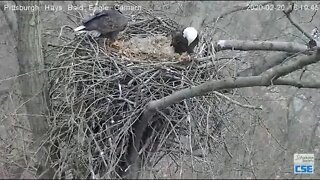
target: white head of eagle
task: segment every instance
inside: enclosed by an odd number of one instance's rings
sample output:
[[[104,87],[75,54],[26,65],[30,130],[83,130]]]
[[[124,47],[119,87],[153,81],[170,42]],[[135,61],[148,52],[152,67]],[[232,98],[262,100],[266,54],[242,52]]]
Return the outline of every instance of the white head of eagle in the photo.
[[[184,52],[186,52],[189,54],[193,53],[194,47],[198,44],[199,40],[198,31],[193,27],[188,27],[184,29],[182,30],[184,31],[178,31],[173,33],[172,38],[171,46],[173,46],[175,52],[181,54]]]
[[[198,34],[197,30],[193,27],[188,27],[184,29],[183,33],[183,37],[187,39],[188,41],[188,45],[189,45],[197,38]]]

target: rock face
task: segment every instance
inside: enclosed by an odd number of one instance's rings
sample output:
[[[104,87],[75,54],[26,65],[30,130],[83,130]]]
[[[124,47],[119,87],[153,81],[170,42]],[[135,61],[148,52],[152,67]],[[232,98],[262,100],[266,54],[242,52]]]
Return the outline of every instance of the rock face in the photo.
[[[298,90],[286,87],[266,88],[255,88],[239,90],[243,97],[247,97],[253,104],[264,106],[263,111],[254,112],[246,109],[238,109],[234,112],[234,118],[224,124],[229,127],[225,134],[225,142],[233,158],[230,157],[224,148],[217,149],[217,155],[212,157],[213,167],[209,172],[198,173],[185,170],[182,177],[205,178],[293,178],[293,153],[315,153],[315,157],[319,157],[319,132],[318,128],[320,94],[318,90]],[[136,2],[137,5],[141,5],[145,8],[156,9],[159,14],[164,12],[171,18],[185,26],[193,26],[200,30],[207,26],[212,27],[216,32],[213,40],[225,39],[293,41],[303,43],[306,39],[298,30],[293,27],[280,10],[261,10],[257,11],[245,9],[231,13],[231,11],[255,2],[227,1],[223,2],[207,1],[165,2]],[[14,78],[10,80],[3,80],[17,75],[18,69],[14,37],[1,11],[0,16],[0,118],[7,131],[12,133],[14,129],[14,119],[12,114],[16,114],[20,104],[11,100],[18,98],[9,92],[16,88]],[[58,43],[50,35],[59,33],[63,25],[77,26],[67,16],[67,14],[76,14],[76,11],[44,11],[42,15],[44,31],[44,49],[48,43]],[[133,52],[159,53],[171,55],[171,50],[168,46],[168,38],[157,36],[153,39],[144,39],[134,38],[124,44],[131,47]],[[239,68],[254,65],[261,59],[269,56],[273,52],[227,52],[223,52],[217,55],[223,57],[240,57]],[[315,11],[295,11],[292,16],[297,23],[308,32],[318,25],[319,13],[312,17]],[[308,70],[313,70],[313,74],[306,75],[308,79],[313,80],[318,79],[319,66],[313,66]],[[8,144],[0,142],[2,158],[7,157],[10,153],[3,150]],[[67,7],[72,1],[66,2],[45,2],[57,6]],[[0,136],[10,142],[15,140],[8,140],[9,135],[1,131]],[[308,178],[320,178],[318,172]],[[21,147],[20,143],[16,142],[9,146]],[[13,136],[20,140],[23,134],[17,134]],[[170,177],[179,177],[179,173],[172,173]],[[303,2],[311,7],[315,2]],[[0,171],[0,176],[4,177],[7,173]],[[277,2],[277,5],[282,6],[286,2]],[[215,19],[222,14],[226,15],[221,19]],[[319,162],[315,161],[315,167],[319,167]],[[79,5],[89,2],[75,2]],[[293,74],[292,77],[297,77],[301,74]],[[153,52],[155,46],[159,51]]]

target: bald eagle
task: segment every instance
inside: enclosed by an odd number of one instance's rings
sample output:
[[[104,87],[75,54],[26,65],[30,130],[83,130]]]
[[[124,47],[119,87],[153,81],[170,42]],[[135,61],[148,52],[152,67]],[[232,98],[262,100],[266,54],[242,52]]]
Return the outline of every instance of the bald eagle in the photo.
[[[117,10],[114,6],[113,8],[96,13],[92,16],[82,22],[82,25],[74,29],[75,32],[79,33],[88,32],[94,37],[98,37],[107,38],[109,39],[111,43],[115,42],[118,35],[121,31],[125,30],[126,27],[128,23],[128,19],[124,16],[120,10]]]
[[[173,46],[174,50],[175,53],[179,53],[180,55],[185,52],[186,52],[189,54],[193,53],[195,47],[198,43],[199,42],[198,31],[193,27],[187,27],[182,31],[178,31],[173,33],[172,38],[171,45],[169,46]]]

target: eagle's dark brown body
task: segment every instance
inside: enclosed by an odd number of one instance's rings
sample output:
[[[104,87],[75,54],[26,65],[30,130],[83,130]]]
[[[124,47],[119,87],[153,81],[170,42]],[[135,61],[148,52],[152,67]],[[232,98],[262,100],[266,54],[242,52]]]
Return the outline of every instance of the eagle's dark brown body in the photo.
[[[98,37],[108,38],[114,41],[119,33],[125,29],[128,23],[128,19],[119,11],[114,9],[110,9],[108,10],[104,10],[95,14],[82,22],[83,25],[75,29],[75,31],[94,31],[98,32]]]
[[[173,46],[175,53],[177,53],[181,54],[185,52],[186,52],[189,54],[193,53],[195,47],[199,42],[199,38],[195,29],[191,27],[191,28],[189,27],[189,29],[186,28],[182,31],[178,31],[173,33],[172,36],[171,46]],[[188,39],[188,35],[190,28],[192,30],[191,34],[192,32],[194,34],[194,38],[191,39],[193,40]],[[187,29],[187,32],[186,30]]]

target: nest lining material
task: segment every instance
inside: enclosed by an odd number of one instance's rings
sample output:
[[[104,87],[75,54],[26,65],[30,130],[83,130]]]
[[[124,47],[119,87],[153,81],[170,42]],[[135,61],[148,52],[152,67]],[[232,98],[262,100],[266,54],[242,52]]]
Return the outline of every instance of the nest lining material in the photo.
[[[219,74],[212,69],[200,69],[191,62],[187,67],[176,61],[174,54],[168,51],[169,34],[178,27],[169,28],[168,24],[175,24],[170,20],[155,18],[136,16],[138,20],[131,24],[122,35],[122,44],[118,50],[105,50],[102,45],[85,36],[78,36],[64,45],[54,48],[57,53],[55,62],[51,64],[52,69],[49,74],[50,80],[50,112],[51,116],[50,123],[51,130],[49,139],[52,144],[58,144],[60,161],[55,161],[65,168],[58,169],[57,177],[66,171],[72,172],[73,177],[84,178],[98,176],[106,178],[111,177],[117,177],[121,162],[125,162],[132,135],[138,129],[134,129],[135,122],[139,120],[145,106],[149,101],[158,99],[169,95],[178,90],[198,84],[215,77]],[[151,163],[151,167],[155,167],[158,158],[164,149],[182,149],[189,151],[179,140],[181,136],[193,134],[194,145],[200,147],[201,143],[213,145],[216,140],[207,141],[219,134],[221,126],[221,109],[216,111],[214,107],[220,103],[214,98],[196,97],[198,98],[189,99],[167,108],[157,114],[144,133],[143,143],[145,148],[142,154],[145,161]],[[154,152],[152,156],[146,152]],[[206,129],[211,129],[209,135]]]

